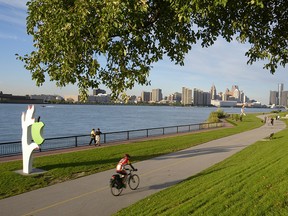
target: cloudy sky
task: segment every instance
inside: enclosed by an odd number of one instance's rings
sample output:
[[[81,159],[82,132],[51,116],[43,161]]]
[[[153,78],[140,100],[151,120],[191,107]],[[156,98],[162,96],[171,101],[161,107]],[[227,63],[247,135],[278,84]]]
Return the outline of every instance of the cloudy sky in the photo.
[[[287,69],[280,67],[275,75],[271,75],[269,71],[262,69],[265,62],[259,62],[255,63],[251,66],[246,64],[248,60],[244,53],[249,49],[249,44],[240,44],[237,42],[228,43],[220,38],[211,48],[202,48],[198,45],[194,46],[186,57],[185,66],[177,66],[167,58],[153,65],[149,78],[151,81],[151,86],[135,86],[133,89],[126,92],[129,94],[141,95],[141,91],[150,91],[155,88],[162,88],[163,95],[166,96],[175,92],[181,92],[182,87],[186,87],[191,89],[197,88],[208,92],[213,84],[216,86],[217,92],[224,91],[228,88],[231,89],[232,85],[238,85],[241,90],[251,99],[255,99],[263,104],[268,104],[270,90],[277,90],[278,83],[284,83],[284,90],[288,90]],[[15,57],[16,52],[21,55],[30,53],[33,49],[32,42],[32,38],[26,34],[26,0],[0,0],[0,83],[0,89],[3,93],[16,95],[37,94],[58,94],[62,96],[78,94],[77,86],[70,85],[64,88],[57,88],[54,82],[46,81],[42,87],[36,87],[35,82],[32,81],[30,72],[24,69],[24,64]],[[108,94],[110,92],[106,89]]]

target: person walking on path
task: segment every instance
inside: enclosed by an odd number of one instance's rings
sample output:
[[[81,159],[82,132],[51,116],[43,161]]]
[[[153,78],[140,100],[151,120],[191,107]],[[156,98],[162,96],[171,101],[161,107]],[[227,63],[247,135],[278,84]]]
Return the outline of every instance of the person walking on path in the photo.
[[[95,139],[96,135],[94,127],[91,131],[90,136],[91,139],[90,140],[89,145],[91,145],[94,140],[94,145],[96,145],[96,140]]]
[[[95,146],[101,146],[100,142],[101,136],[100,138],[100,134],[102,134],[102,133],[99,128],[98,128],[96,132],[95,131],[96,141]]]
[[[272,116],[271,118],[271,123],[272,127],[274,123],[274,118]]]

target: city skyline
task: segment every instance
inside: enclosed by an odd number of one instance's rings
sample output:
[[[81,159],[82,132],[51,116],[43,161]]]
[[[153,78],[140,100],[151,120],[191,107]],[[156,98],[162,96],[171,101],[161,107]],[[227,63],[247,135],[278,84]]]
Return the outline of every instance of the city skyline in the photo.
[[[210,99],[213,100],[222,100],[222,98],[217,98],[215,97],[220,97],[222,95],[226,95],[227,91],[233,93],[233,88],[235,88],[236,87],[239,92],[240,93],[244,93],[245,97],[249,98],[249,100],[256,100],[248,96],[250,95],[246,95],[244,90],[242,90],[236,85],[232,85],[230,90],[228,87],[223,91],[218,91],[216,86],[213,84],[210,89],[210,90],[206,91],[202,89],[194,88],[182,87],[181,91],[171,92],[167,95],[162,94],[162,89],[156,88],[158,89],[151,89],[147,91],[141,91],[141,95],[128,95],[126,96],[133,97],[141,97],[142,99],[146,97],[148,97],[144,95],[149,92],[149,96],[150,100],[149,101],[153,101],[158,102],[165,98],[169,98],[171,95],[175,94],[179,95],[179,93],[182,97],[182,103],[185,105],[191,104],[193,100],[193,94],[195,91],[199,92],[207,93],[211,94]],[[110,92],[106,92],[106,90],[98,88],[99,89],[93,89],[91,93],[92,94],[88,93],[88,96],[94,96],[100,94],[104,94],[110,95],[111,93]],[[68,98],[72,96],[78,97],[80,95],[68,95],[54,94],[54,96],[59,96],[63,98]],[[7,94],[12,94],[8,92],[3,92],[0,88],[0,93]],[[40,96],[36,94],[29,94],[27,95],[34,96]],[[214,94],[214,98],[211,93],[212,93],[212,88],[215,95]],[[44,93],[40,95],[51,95],[52,94],[47,94]],[[256,101],[260,103],[262,102],[260,101]],[[271,91],[270,89],[270,95],[271,93],[272,89]],[[183,101],[183,97],[184,99],[186,101]],[[147,100],[144,99],[144,101],[148,101]],[[18,96],[22,96],[24,95],[20,95]],[[17,95],[12,95],[15,96]],[[240,100],[240,95],[239,98]],[[189,98],[188,100],[186,99]]]
[[[175,92],[181,92],[182,87],[203,89],[208,92],[213,84],[217,87],[217,92],[221,91],[224,92],[227,86],[238,85],[250,99],[254,99],[264,104],[269,104],[269,95],[271,90],[277,89],[278,83],[284,83],[287,78],[287,72],[280,65],[275,75],[271,75],[267,70],[262,69],[264,62],[258,62],[252,65],[247,65],[248,58],[245,57],[245,53],[251,45],[247,44],[240,44],[237,42],[226,43],[223,39],[219,38],[213,46],[209,48],[203,48],[199,45],[193,45],[191,51],[186,55],[185,66],[178,66],[166,58],[153,65],[148,79],[152,81],[150,86],[141,86],[135,85],[134,89],[126,91],[128,95],[141,95],[141,91],[147,91],[150,89],[162,89],[165,96]],[[0,0],[0,44],[1,48],[0,55],[0,61],[1,65],[0,74],[0,91],[16,95],[37,94],[78,95],[78,90],[77,85],[69,85],[63,88],[57,88],[55,82],[50,82],[47,76],[46,81],[42,87],[36,87],[35,81],[32,81],[30,72],[24,69],[24,65],[21,61],[17,60],[15,54],[17,53],[21,55],[27,54],[33,50],[32,38],[26,34],[26,29],[25,22],[27,9],[25,5],[27,1],[11,0],[10,1]],[[110,92],[104,85],[98,87]],[[91,94],[92,90],[91,88],[88,93]]]

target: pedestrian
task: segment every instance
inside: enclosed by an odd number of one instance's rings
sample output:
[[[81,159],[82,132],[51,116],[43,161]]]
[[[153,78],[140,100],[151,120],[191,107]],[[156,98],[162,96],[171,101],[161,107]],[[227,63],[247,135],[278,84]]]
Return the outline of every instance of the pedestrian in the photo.
[[[96,139],[95,141],[96,133],[95,135],[95,130],[94,127],[91,131],[90,136],[90,140],[89,145],[91,145],[94,140],[94,146],[96,143]]]
[[[100,141],[100,134],[102,134],[102,133],[99,128],[98,128],[96,132],[95,133],[96,137],[96,141],[95,146],[98,145],[96,146],[101,146]]]
[[[272,118],[271,116],[271,124],[273,127],[274,120],[273,116]]]

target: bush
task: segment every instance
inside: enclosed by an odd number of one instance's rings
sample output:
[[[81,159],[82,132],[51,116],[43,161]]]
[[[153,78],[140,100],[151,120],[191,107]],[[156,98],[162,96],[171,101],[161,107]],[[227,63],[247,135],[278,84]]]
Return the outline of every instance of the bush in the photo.
[[[207,122],[210,123],[216,123],[220,122],[221,117],[222,118],[225,118],[226,116],[223,110],[219,109],[215,112],[211,112],[208,118]]]
[[[215,112],[217,113],[219,119],[227,117],[226,116],[226,115],[223,110],[219,109]]]

